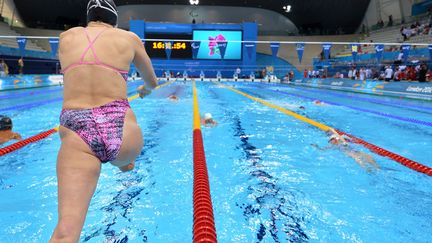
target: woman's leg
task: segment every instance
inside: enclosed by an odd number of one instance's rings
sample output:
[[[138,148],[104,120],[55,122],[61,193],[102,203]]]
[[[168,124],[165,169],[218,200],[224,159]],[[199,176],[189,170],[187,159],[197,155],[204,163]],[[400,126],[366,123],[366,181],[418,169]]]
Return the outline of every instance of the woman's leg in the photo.
[[[62,144],[58,155],[57,166],[58,190],[58,223],[52,236],[50,242],[78,242],[88,209],[90,201],[94,193],[100,173],[101,167],[101,163],[94,155],[86,143],[74,132],[64,127],[60,127],[60,135],[62,138]]]
[[[121,171],[129,171],[133,169],[136,157],[140,154],[143,147],[143,141],[142,132],[140,128],[137,123],[136,118],[134,114],[130,108],[126,113],[124,125],[123,130],[122,143],[119,154],[116,160],[111,162],[114,166],[119,167]]]

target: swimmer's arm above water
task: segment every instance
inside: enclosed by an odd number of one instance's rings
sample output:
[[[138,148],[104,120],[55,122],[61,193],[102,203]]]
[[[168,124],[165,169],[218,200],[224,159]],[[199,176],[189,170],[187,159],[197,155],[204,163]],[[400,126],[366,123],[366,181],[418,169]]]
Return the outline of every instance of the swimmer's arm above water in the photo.
[[[142,77],[143,77],[145,89],[150,90],[151,90],[157,87],[158,83],[152,64],[150,59],[148,55],[145,50],[140,38],[135,34],[131,32],[131,35],[133,39],[133,44],[135,48],[135,56],[133,62],[139,71]]]

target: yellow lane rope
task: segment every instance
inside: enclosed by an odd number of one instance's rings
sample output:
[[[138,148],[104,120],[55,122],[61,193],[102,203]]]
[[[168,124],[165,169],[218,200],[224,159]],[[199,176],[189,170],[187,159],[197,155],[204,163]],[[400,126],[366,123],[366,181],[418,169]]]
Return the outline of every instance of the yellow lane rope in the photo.
[[[247,94],[233,88],[226,86],[222,84],[218,83],[221,87],[228,89],[241,95],[270,107],[278,110],[283,113],[314,126],[326,132],[332,129],[334,129],[324,124],[318,122],[286,109],[263,100]]]

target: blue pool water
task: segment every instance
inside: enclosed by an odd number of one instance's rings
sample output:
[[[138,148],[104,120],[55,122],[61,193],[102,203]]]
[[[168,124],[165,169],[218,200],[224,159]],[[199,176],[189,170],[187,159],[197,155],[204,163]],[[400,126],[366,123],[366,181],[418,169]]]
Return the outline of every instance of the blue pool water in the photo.
[[[371,153],[359,145],[354,145],[355,149],[370,153],[380,166],[380,170],[367,172],[349,157],[335,149],[321,151],[310,145],[327,146],[327,135],[316,128],[215,84],[197,82],[200,110],[202,114],[210,112],[219,124],[215,129],[202,128],[210,181],[216,228],[219,242],[430,242],[432,223],[432,185],[430,177],[411,170],[391,160]],[[91,203],[80,242],[192,242],[192,101],[191,82],[177,82],[156,91],[146,99],[132,101],[131,105],[143,130],[145,145],[137,161],[137,169],[130,173],[121,173],[114,167],[107,165],[103,167],[97,190]],[[432,128],[426,123],[432,121],[432,103],[291,86],[237,83],[226,83],[239,90],[356,136],[425,165],[432,166],[430,144],[432,136]],[[57,220],[57,201],[55,167],[56,156],[61,142],[57,134],[0,158],[0,242],[47,242]],[[32,107],[19,106],[61,98],[61,87],[51,87],[37,90],[49,92],[20,97],[27,90],[0,92],[0,96],[11,95],[8,99],[0,99],[0,109],[13,108],[2,112],[13,117],[15,127],[25,138],[57,126],[61,102],[55,101]],[[180,99],[177,103],[169,102],[166,97],[175,92]],[[315,98],[332,105],[315,106],[312,102]],[[294,110],[299,105],[305,106],[305,110]],[[134,90],[135,84],[131,84],[130,91]]]

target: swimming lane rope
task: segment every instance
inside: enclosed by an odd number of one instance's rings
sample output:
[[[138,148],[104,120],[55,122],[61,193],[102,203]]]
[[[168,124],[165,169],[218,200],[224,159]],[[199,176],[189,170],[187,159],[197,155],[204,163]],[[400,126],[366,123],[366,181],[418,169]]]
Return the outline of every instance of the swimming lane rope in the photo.
[[[201,242],[210,243],[217,242],[216,229],[215,229],[213,209],[210,193],[210,188],[203,141],[201,130],[200,118],[196,86],[195,81],[193,81],[193,156],[194,172],[193,195],[193,242],[196,243]]]
[[[428,167],[410,159],[406,158],[402,156],[379,147],[354,136],[335,129],[339,134],[343,134],[351,138],[353,142],[361,145],[373,152],[381,156],[385,156],[411,169],[427,175],[432,177],[432,168]],[[240,91],[227,86],[223,85],[219,83],[220,86],[230,90],[248,98],[280,111],[297,119],[307,123],[327,132],[332,128],[326,125],[293,112],[260,99],[252,96]]]
[[[412,118],[399,116],[382,112],[370,110],[352,106],[329,101],[320,99],[320,101],[322,101],[325,103],[336,106],[345,107],[350,109],[372,114],[389,118],[406,122],[432,127],[432,122],[428,121],[425,121]],[[318,99],[314,98],[302,95],[289,93],[287,92],[276,90],[272,90],[270,91],[281,93],[287,95],[310,100],[316,100]]]
[[[54,128],[36,135],[26,139],[20,141],[6,147],[2,148],[0,148],[0,156],[10,153],[19,149],[29,144],[34,143],[43,139],[57,132],[58,131],[58,127],[57,127],[55,128]]]
[[[22,140],[10,145],[3,148],[0,148],[0,156],[2,156],[15,151],[29,144],[34,143],[43,139],[57,132],[58,132],[59,127],[55,127],[55,128],[49,130],[36,135],[26,139]],[[154,89],[158,89],[163,87],[176,81],[176,80],[162,84]],[[139,97],[139,95],[136,95],[129,97],[128,100],[131,101]]]

